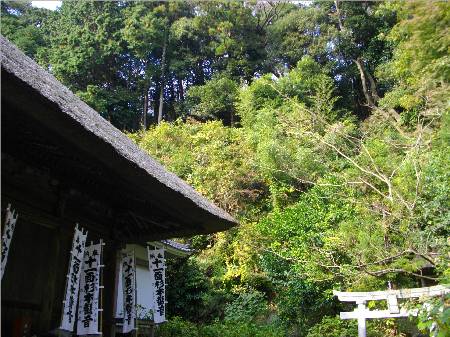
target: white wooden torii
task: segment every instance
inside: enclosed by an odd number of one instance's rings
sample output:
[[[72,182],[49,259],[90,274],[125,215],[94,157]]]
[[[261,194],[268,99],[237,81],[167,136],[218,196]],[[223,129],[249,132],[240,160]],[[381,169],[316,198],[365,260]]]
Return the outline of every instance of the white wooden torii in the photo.
[[[407,310],[399,307],[398,303],[398,299],[402,299],[426,297],[442,296],[446,294],[450,293],[450,287],[442,285],[429,287],[394,290],[366,292],[345,292],[333,291],[333,293],[341,302],[356,302],[358,308],[351,312],[340,312],[340,319],[358,319],[358,337],[366,337],[366,319],[383,318],[396,318],[401,317],[416,316],[418,312],[417,310]],[[373,310],[371,311],[366,308],[367,301],[377,301],[380,300],[386,300],[388,305],[388,310]]]

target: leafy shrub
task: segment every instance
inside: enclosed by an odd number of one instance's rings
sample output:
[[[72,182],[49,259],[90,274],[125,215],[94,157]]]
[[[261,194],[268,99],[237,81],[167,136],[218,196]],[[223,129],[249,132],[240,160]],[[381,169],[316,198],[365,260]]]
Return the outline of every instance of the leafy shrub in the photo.
[[[155,337],[284,337],[285,335],[282,329],[274,325],[265,325],[263,326],[251,323],[233,322],[218,322],[208,325],[196,325],[187,321],[185,321],[179,317],[175,317],[158,327]]]
[[[167,309],[170,316],[181,316],[191,321],[198,321],[204,310],[204,302],[203,298],[205,293],[209,291],[209,282],[197,263],[195,259],[169,259],[169,267],[167,271],[168,284],[170,284],[167,290],[168,304]]]
[[[418,329],[425,333],[431,332],[431,336],[436,337],[444,337],[450,335],[450,295],[447,294],[445,297],[439,298],[435,298],[427,300],[423,305],[420,305],[418,319]]]
[[[225,309],[225,320],[233,322],[250,322],[267,311],[267,306],[265,301],[264,296],[261,292],[255,290],[249,289],[251,290],[245,290],[239,294],[235,300],[227,305]]]
[[[167,322],[159,326],[156,331],[156,337],[200,337],[197,326],[194,324],[179,317],[173,317]]]
[[[282,329],[274,325],[265,325],[263,326],[255,324],[249,323],[229,322],[231,323],[217,323],[207,326],[203,327],[200,331],[200,337],[284,337],[285,335]]]
[[[358,334],[356,320],[342,320],[338,317],[333,317],[325,316],[322,321],[309,330],[307,337],[325,337],[323,336],[332,337],[342,337],[355,336]]]

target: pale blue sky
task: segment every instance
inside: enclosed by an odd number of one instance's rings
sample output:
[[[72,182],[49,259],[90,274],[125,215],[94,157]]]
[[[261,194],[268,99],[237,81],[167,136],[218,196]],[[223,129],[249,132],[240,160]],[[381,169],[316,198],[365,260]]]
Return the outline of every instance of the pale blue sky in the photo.
[[[61,5],[61,1],[49,0],[45,0],[47,1],[32,1],[32,6],[40,8],[46,8],[52,10],[54,10]],[[309,1],[293,0],[290,2],[295,3],[299,3],[308,4],[311,2]]]
[[[61,1],[58,1],[48,0],[46,1],[32,1],[32,6],[40,8],[46,8],[51,10],[55,10],[57,7],[61,5]]]

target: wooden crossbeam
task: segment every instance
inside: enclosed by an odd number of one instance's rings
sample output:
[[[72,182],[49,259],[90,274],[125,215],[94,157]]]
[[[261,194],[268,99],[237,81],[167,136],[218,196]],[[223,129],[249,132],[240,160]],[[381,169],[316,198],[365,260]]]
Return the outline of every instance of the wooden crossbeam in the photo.
[[[389,318],[396,318],[412,316],[416,316],[418,313],[418,309],[410,310],[400,309],[398,303],[398,299],[402,299],[413,298],[441,296],[450,293],[450,286],[446,285],[440,285],[429,287],[394,290],[367,292],[345,292],[333,291],[333,294],[338,297],[341,302],[354,302],[358,305],[357,309],[351,312],[340,312],[340,319],[358,319],[358,337],[366,337],[366,319]],[[368,310],[365,305],[367,301],[375,301],[377,300],[386,300],[387,302],[388,310]]]
[[[423,296],[432,297],[437,296],[441,296],[450,293],[450,286],[446,285],[440,285],[436,286],[420,288],[415,288],[396,290],[379,291],[367,292],[345,292],[333,291],[333,294],[338,297],[340,301],[345,302],[354,302],[376,300],[387,300],[389,295],[395,295],[397,299],[414,298],[419,298]]]
[[[355,311],[349,312],[340,312],[340,318],[344,320],[345,319],[357,319],[361,318],[368,319],[391,318],[396,318],[413,316],[417,316],[417,310],[410,310],[410,311],[402,309],[397,313],[392,313],[388,310],[366,310],[368,309],[362,310],[356,309]]]

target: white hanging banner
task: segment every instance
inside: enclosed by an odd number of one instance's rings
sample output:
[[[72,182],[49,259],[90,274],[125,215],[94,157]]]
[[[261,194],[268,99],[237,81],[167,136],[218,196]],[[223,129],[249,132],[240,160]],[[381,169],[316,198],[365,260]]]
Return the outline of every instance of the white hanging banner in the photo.
[[[92,244],[85,249],[80,281],[80,287],[78,307],[77,330],[77,335],[100,334],[98,325],[99,309],[100,270],[101,267],[102,242],[98,244]]]
[[[152,308],[154,320],[155,324],[161,323],[166,321],[165,316],[166,303],[165,290],[165,269],[166,267],[163,248],[154,250],[150,250],[148,247],[148,255],[150,274],[151,285],[153,294],[152,299],[153,303]]]
[[[77,300],[78,302],[79,283],[85,249],[85,243],[87,235],[87,231],[84,233],[83,229],[78,229],[78,225],[76,225],[72,248],[70,255],[69,270],[67,275],[67,279],[65,295],[63,303],[63,310],[60,329],[69,331],[73,331],[75,319]]]
[[[136,278],[135,257],[134,252],[132,253],[127,253],[122,259],[122,278],[124,313],[123,333],[127,333],[135,329],[136,329]]]
[[[2,236],[1,249],[1,278],[3,278],[9,252],[9,249],[18,216],[15,211],[11,211],[11,205],[9,204],[6,210],[4,228],[4,232]]]

